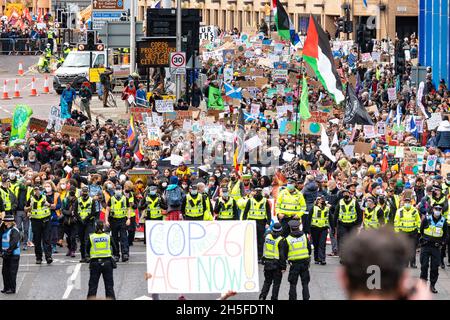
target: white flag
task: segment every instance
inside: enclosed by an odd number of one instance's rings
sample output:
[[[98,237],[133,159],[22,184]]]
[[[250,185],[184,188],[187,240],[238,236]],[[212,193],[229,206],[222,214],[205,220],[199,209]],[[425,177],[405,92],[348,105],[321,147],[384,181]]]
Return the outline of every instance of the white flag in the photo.
[[[332,162],[336,162],[336,160],[335,156],[332,155],[331,150],[329,144],[329,137],[327,136],[325,128],[323,124],[321,124],[322,129],[321,134],[321,144],[319,148],[325,156],[327,156]]]
[[[335,132],[333,138],[331,145],[332,147],[334,144],[339,145],[339,141],[338,139],[337,132]]]

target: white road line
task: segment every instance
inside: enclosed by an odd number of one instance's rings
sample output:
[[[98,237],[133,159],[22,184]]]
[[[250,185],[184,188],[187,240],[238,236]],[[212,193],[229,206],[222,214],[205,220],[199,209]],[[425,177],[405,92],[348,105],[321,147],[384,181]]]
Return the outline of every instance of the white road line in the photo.
[[[68,266],[72,265],[78,262],[72,261],[67,261],[67,263],[61,262],[60,260],[60,263],[56,264],[52,264],[49,266],[47,267],[51,268],[63,266]],[[129,262],[121,263],[123,262],[118,262],[118,266],[127,265],[143,265],[147,263],[143,261],[139,262],[127,261]],[[39,267],[43,267],[43,268],[47,266],[46,264],[39,265],[35,264],[21,264],[20,263],[19,268]],[[2,267],[2,264],[0,264],[0,267]],[[76,265],[80,264],[81,266],[81,263],[79,263]]]
[[[137,255],[143,255],[147,253],[145,251],[139,252],[131,252],[130,256]],[[57,256],[66,256],[66,254],[64,253],[54,253],[53,252],[52,257]],[[21,257],[26,256],[35,256],[35,254],[33,253],[28,253],[26,254],[21,254]],[[71,261],[69,260],[71,259],[67,260],[65,261]]]
[[[77,278],[81,268],[82,263],[78,263],[75,267],[74,271],[70,277],[67,282],[69,283],[66,289],[62,298],[63,299],[67,299],[69,296],[72,290],[73,290],[74,284],[73,284],[76,279]]]

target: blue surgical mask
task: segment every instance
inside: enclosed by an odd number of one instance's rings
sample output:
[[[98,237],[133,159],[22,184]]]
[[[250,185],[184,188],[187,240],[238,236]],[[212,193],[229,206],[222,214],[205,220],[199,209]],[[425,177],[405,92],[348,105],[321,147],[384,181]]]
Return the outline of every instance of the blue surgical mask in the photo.
[[[191,193],[191,195],[195,196],[196,194],[197,196],[198,192],[197,190],[193,190],[189,193]]]
[[[156,195],[156,191],[150,191],[149,194],[152,195]]]
[[[439,218],[441,215],[441,211],[434,211],[433,215],[434,213],[434,217]]]
[[[295,189],[295,186],[292,184],[287,184],[287,188],[290,192],[291,191]]]
[[[405,203],[404,205],[406,209],[410,209],[411,207],[411,203]]]
[[[122,196],[122,192],[120,191],[116,191],[115,194],[116,197],[119,198]]]

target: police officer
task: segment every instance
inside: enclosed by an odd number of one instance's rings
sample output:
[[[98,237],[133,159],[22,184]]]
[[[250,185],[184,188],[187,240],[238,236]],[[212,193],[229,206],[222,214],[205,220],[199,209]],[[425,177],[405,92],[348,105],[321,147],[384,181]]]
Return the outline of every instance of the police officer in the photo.
[[[136,211],[137,207],[136,200],[133,190],[133,185],[131,181],[127,181],[124,186],[124,194],[128,201],[130,208],[130,223],[127,228],[127,234],[128,244],[129,246],[133,246],[137,224],[136,223]]]
[[[95,233],[90,234],[87,247],[90,257],[90,272],[89,285],[87,297],[89,299],[95,299],[96,297],[99,280],[101,275],[103,276],[106,298],[109,299],[115,300],[114,286],[113,273],[113,269],[116,268],[116,263],[114,259],[112,259],[111,244],[110,236],[104,232],[104,226],[102,221],[97,221]]]
[[[289,227],[288,223],[293,219],[302,219],[303,224],[306,225],[307,223],[307,216],[303,216],[306,212],[307,208],[305,199],[303,195],[300,191],[296,189],[295,184],[295,180],[289,179],[285,189],[281,190],[277,197],[276,204],[276,211],[280,222],[283,228],[283,237],[286,237],[289,233]]]
[[[255,193],[253,197],[249,199],[244,210],[243,215],[243,220],[256,220],[256,231],[257,243],[258,259],[260,263],[263,255],[264,238],[265,230],[270,226],[268,225],[271,221],[271,213],[270,206],[266,198],[262,194],[262,188],[255,188]]]
[[[70,46],[68,42],[65,42],[63,46],[63,62],[67,57],[71,50]]]
[[[281,236],[282,228],[280,223],[275,223],[273,226],[272,231],[265,237],[263,259],[264,269],[264,283],[258,300],[265,300],[273,283],[272,295],[271,300],[278,300],[278,296],[283,274],[286,269],[286,258],[284,255],[283,245],[286,245],[284,238]]]
[[[435,289],[435,285],[438,279],[439,271],[439,264],[441,260],[441,256],[440,247],[445,245],[448,234],[447,233],[447,228],[448,228],[446,219],[442,215],[443,207],[439,204],[435,204],[432,209],[433,213],[421,221],[420,230],[421,239],[420,237],[421,250],[420,255],[421,271],[420,278],[427,281],[428,275],[428,269],[430,265],[430,261],[431,259],[430,276],[430,288],[431,292],[435,293],[439,292]]]
[[[47,48],[50,48],[51,52],[53,52],[54,45],[54,41],[53,40],[55,35],[53,30],[49,28],[47,32],[47,39],[48,43],[47,44]]]
[[[350,233],[356,228],[361,225],[362,219],[362,211],[358,203],[354,197],[351,197],[350,193],[348,189],[343,189],[342,194],[343,198],[339,202],[334,219],[335,219],[334,223],[337,227],[337,233],[338,247],[340,248],[342,243],[346,236]]]
[[[25,209],[28,213],[30,218],[33,235],[33,241],[35,248],[36,264],[42,264],[42,245],[43,247],[47,264],[51,264],[53,261],[52,257],[51,236],[51,227],[50,216],[51,218],[50,204],[39,186],[35,186],[34,193],[30,198]]]
[[[75,210],[78,222],[78,234],[80,241],[80,248],[81,258],[80,262],[84,263],[88,262],[89,258],[89,251],[87,251],[87,244],[89,240],[89,235],[94,232],[94,228],[96,213],[96,208],[95,201],[89,195],[89,188],[85,185],[81,190],[81,197],[77,199],[77,203],[75,205]]]
[[[316,200],[314,205],[311,209],[309,214],[310,222],[310,231],[313,244],[314,248],[314,258],[315,264],[326,265],[326,241],[331,219],[331,215],[329,213],[329,208],[326,204],[324,197],[319,195]]]
[[[289,300],[297,300],[297,288],[298,278],[300,277],[302,285],[302,292],[303,300],[309,300],[310,296],[308,287],[310,279],[309,271],[311,250],[311,245],[305,233],[300,230],[300,220],[291,220],[289,223],[290,233],[286,239],[286,246],[283,246],[284,253],[290,265],[288,280],[290,284],[289,296]]]
[[[139,210],[143,211],[142,216],[144,220],[144,244],[146,243],[145,220],[163,220],[164,217],[162,213],[162,209],[167,209],[167,207],[163,200],[163,198],[158,195],[158,190],[157,186],[153,185],[149,187],[149,190],[146,194],[140,201],[138,205]]]
[[[48,42],[44,51],[44,55],[48,63],[48,66],[50,66],[50,63],[53,52],[52,47],[53,46],[49,43]]]
[[[20,234],[19,230],[15,227],[14,216],[12,215],[6,215],[3,220],[3,224],[0,228],[0,232],[2,243],[2,250],[1,254],[3,259],[3,264],[2,271],[4,288],[0,291],[5,294],[14,294],[16,291],[16,282],[17,274],[19,266],[20,254]]]
[[[385,196],[379,196],[378,199],[378,207],[383,211],[384,221],[385,224],[392,223],[393,223],[394,217],[395,211],[394,213],[391,209],[390,205]]]
[[[384,225],[384,219],[385,219],[383,210],[382,210],[378,207],[376,202],[376,198],[370,196],[366,198],[366,203],[367,207],[364,209],[363,216],[363,223],[364,229],[375,229],[379,228],[383,223]]]
[[[400,232],[404,234],[410,238],[414,245],[411,254],[411,259],[409,263],[412,268],[417,268],[416,263],[416,257],[417,237],[420,227],[420,215],[417,209],[413,207],[411,202],[412,200],[410,196],[406,196],[403,200],[403,206],[398,209],[395,216],[394,223],[394,229],[396,232]]]
[[[231,180],[228,184],[228,189],[231,197],[236,201],[237,201],[243,197],[245,193],[244,192],[244,186],[242,182],[238,178],[239,175],[237,171],[234,171],[230,173],[230,180]]]
[[[108,202],[105,215],[105,224],[108,228],[111,224],[113,255],[116,262],[120,260],[119,245],[120,243],[120,250],[122,254],[122,262],[125,262],[129,260],[129,250],[127,234],[127,226],[130,225],[130,218],[131,212],[129,202],[122,192],[122,187],[118,184],[115,189],[115,193]]]
[[[236,201],[230,197],[228,188],[221,188],[221,195],[215,203],[214,212],[216,220],[238,220],[239,218],[238,211],[238,207]]]
[[[0,188],[0,194],[2,201],[4,205],[4,211],[6,215],[14,215],[16,210],[17,204],[17,199],[14,193],[10,189],[10,181],[9,177],[7,173],[3,173],[2,176],[2,180]]]
[[[183,216],[185,220],[203,220],[207,207],[206,200],[203,195],[198,193],[197,185],[191,185],[189,188],[189,193],[183,199],[181,209]]]

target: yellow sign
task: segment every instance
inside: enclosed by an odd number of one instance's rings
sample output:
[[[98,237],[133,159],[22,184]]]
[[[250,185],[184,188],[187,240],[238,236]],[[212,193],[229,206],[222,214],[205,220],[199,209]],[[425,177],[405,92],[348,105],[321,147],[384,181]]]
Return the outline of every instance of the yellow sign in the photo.
[[[174,95],[162,95],[163,100],[174,100],[174,101],[176,100],[176,96]],[[150,99],[153,93],[152,92],[148,92],[147,95],[147,102]]]
[[[95,83],[100,82],[100,75],[105,72],[105,68],[90,68],[89,71],[89,80],[91,83]]]

